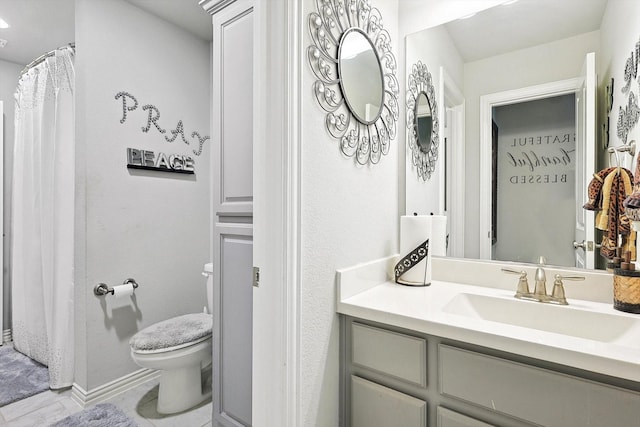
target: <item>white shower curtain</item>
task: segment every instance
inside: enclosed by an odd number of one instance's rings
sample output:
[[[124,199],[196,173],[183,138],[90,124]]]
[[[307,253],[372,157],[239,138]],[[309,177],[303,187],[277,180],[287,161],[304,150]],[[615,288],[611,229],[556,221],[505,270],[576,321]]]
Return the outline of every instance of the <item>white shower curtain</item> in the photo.
[[[15,349],[49,367],[50,387],[55,389],[70,386],[73,382],[74,328],[73,318],[74,196],[75,141],[74,136],[74,84],[73,49],[69,47],[56,50],[54,54],[32,68],[20,78],[16,93],[15,134],[12,198],[12,329]]]

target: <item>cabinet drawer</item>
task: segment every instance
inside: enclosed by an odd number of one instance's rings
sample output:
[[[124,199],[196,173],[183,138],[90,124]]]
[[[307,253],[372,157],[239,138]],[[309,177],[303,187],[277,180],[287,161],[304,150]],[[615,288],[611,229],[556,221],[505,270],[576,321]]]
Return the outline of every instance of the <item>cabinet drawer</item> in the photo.
[[[440,392],[444,395],[467,401],[488,409],[540,425],[557,427],[612,426],[640,426],[640,394],[630,391],[539,368],[440,344],[439,351]]]
[[[364,379],[351,375],[351,427],[387,427],[391,426],[414,427],[426,427],[427,413],[427,402]]]
[[[354,365],[370,369],[397,378],[424,388],[427,384],[426,363],[426,339],[418,338],[353,322],[352,327],[352,361]]]
[[[495,427],[494,425],[485,423],[440,406],[437,407],[437,427]]]

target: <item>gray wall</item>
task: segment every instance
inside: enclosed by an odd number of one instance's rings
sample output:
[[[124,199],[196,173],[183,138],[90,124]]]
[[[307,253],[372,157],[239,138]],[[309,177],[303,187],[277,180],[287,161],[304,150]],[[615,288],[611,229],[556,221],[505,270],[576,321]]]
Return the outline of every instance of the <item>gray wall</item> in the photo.
[[[201,311],[206,303],[205,280],[200,274],[204,263],[210,261],[210,144],[205,143],[202,155],[196,157],[191,151],[199,145],[190,136],[194,130],[205,136],[210,134],[210,44],[121,0],[100,1],[76,0],[77,82],[76,113],[77,169],[76,247],[76,383],[87,391],[138,369],[130,358],[128,341],[133,334],[150,324],[181,314]],[[169,174],[165,172],[135,171],[126,169],[126,150],[129,146],[172,154],[194,155],[196,175]],[[117,284],[127,277],[134,277],[140,285],[134,298],[95,297],[91,291],[97,283]],[[162,113],[157,123],[167,131],[162,135],[153,127],[146,133],[140,129],[147,125],[147,112],[141,108],[146,104],[154,105]],[[138,109],[128,112],[125,123],[120,123],[123,113],[122,102],[114,97],[119,91],[126,91],[138,98]],[[164,139],[177,125],[179,120],[183,121],[185,135],[190,145],[183,143],[180,136],[171,144]]]
[[[611,77],[615,78],[613,106],[609,120],[610,145],[621,145],[621,141],[616,135],[616,129],[619,107],[627,107],[629,92],[625,94],[620,91],[624,84],[624,70],[626,62],[640,37],[640,2],[633,0],[609,0],[601,25],[601,42],[602,48],[600,57],[597,61],[598,67],[599,90],[598,95],[598,115],[600,123],[599,130],[605,121],[607,116],[604,106],[604,100],[606,96],[606,86],[610,84]],[[625,161],[624,166],[630,169],[635,175],[637,154],[633,159],[626,154],[622,154],[620,159]],[[628,136],[628,141],[634,140],[640,144],[640,125],[636,125]],[[633,79],[631,88],[637,99],[640,91],[639,79]],[[597,160],[601,168],[608,165],[610,160],[607,155],[603,155]]]
[[[3,274],[4,288],[3,311],[3,329],[11,329],[11,279],[10,262],[11,232],[10,228],[11,224],[11,201],[12,165],[14,141],[14,115],[15,103],[14,94],[16,89],[20,71],[24,68],[24,64],[18,64],[6,61],[0,60],[0,99],[3,103],[4,112],[3,116],[4,124],[4,142],[3,146],[4,180],[4,189],[3,193],[4,201],[4,219],[3,223],[4,231],[4,247]]]

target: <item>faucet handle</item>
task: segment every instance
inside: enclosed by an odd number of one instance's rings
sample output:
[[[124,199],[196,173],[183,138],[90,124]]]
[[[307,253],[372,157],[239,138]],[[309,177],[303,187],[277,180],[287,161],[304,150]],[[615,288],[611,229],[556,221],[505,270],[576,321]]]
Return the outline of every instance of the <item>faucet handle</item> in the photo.
[[[562,305],[568,305],[568,302],[566,300],[563,284],[562,280],[571,280],[576,281],[581,280],[585,280],[585,276],[563,276],[557,273],[554,277],[554,283],[551,297],[549,302],[550,302]]]
[[[507,268],[502,268],[501,271],[511,274],[515,274],[520,275],[515,296],[517,298],[521,298],[526,296],[530,294],[530,293],[526,271],[522,270],[518,270]]]
[[[585,280],[585,276],[564,276],[556,273],[555,278],[561,280],[579,281],[583,281]]]

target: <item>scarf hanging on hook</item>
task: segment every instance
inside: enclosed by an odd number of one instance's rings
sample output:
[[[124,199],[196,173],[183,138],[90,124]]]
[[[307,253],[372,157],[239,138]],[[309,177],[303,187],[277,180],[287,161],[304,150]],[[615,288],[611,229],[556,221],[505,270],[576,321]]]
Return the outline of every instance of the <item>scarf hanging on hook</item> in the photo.
[[[628,169],[619,167],[610,167],[597,172],[588,187],[589,201],[582,207],[588,210],[597,211],[595,227],[606,232],[602,239],[601,254],[604,258],[612,259],[615,255],[615,249],[618,245],[618,235],[623,237],[623,252],[630,251],[635,261],[635,231],[631,231],[630,222],[624,210],[623,202],[632,191],[633,174]]]

